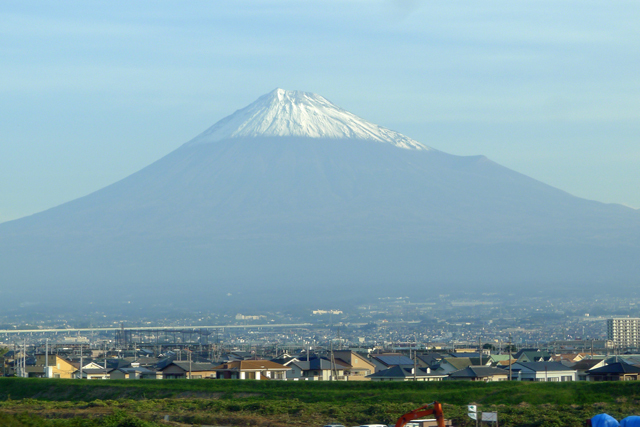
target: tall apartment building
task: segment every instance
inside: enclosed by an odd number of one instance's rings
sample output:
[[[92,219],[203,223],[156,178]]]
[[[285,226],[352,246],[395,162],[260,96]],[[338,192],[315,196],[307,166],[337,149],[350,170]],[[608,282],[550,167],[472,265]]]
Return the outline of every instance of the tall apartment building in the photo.
[[[640,318],[615,318],[607,320],[607,331],[608,339],[612,341],[615,346],[619,348],[640,347]]]

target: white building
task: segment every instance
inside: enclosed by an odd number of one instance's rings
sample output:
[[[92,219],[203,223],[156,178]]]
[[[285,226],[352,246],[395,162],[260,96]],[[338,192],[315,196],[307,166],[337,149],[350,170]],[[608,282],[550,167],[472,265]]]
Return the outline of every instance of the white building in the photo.
[[[639,347],[640,345],[639,338],[640,340],[640,318],[613,318],[607,320],[607,330],[608,338],[617,348]]]
[[[554,382],[577,381],[577,370],[568,367],[559,362],[517,362],[512,364],[512,378],[521,381],[532,381],[543,382],[547,381]]]

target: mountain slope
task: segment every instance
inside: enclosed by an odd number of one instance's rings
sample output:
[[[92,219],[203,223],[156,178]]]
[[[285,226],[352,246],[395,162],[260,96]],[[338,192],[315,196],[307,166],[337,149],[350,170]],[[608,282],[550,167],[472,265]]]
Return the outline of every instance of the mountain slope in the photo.
[[[202,304],[215,302],[230,289],[245,296],[235,303],[248,304],[249,294],[256,302],[297,300],[315,289],[314,299],[348,297],[366,289],[371,295],[392,293],[431,292],[444,284],[462,289],[466,286],[573,285],[630,284],[637,280],[639,270],[635,261],[640,254],[640,213],[628,208],[580,199],[496,164],[482,156],[456,157],[424,146],[402,145],[403,137],[383,130],[368,138],[318,138],[336,126],[330,116],[313,122],[318,134],[295,136],[309,121],[284,112],[288,101],[298,106],[295,94],[288,97],[274,91],[256,107],[239,111],[213,127],[202,135],[137,173],[92,194],[32,216],[0,225],[0,270],[5,278],[0,292],[15,299],[33,298],[53,284],[92,292],[107,286],[114,298],[123,293],[134,299],[168,298],[178,302],[183,291],[197,292]],[[272,117],[268,129],[294,129],[293,135],[253,136],[262,125],[245,117]],[[232,122],[250,134],[228,133]],[[362,118],[352,121],[353,130],[362,128]],[[294,127],[284,128],[278,123],[288,123]],[[278,115],[268,113],[274,107]]]

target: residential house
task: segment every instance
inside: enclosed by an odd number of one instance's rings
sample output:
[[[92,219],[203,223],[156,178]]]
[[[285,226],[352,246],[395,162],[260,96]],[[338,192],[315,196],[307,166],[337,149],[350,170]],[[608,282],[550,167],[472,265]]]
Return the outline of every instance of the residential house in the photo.
[[[125,367],[130,367],[131,365],[131,361],[123,358],[109,358],[111,359],[107,359],[107,368],[110,370],[114,370]]]
[[[201,363],[185,361],[174,361],[169,364],[160,370],[164,379],[192,379],[215,378],[217,373],[215,369],[216,367],[211,363]]]
[[[561,354],[551,355],[549,359],[549,361],[563,362],[569,362],[569,363],[565,363],[568,367],[570,363],[576,363],[584,359],[585,355],[584,353],[564,353],[566,354]]]
[[[577,381],[584,381],[588,380],[588,372],[589,370],[605,366],[605,362],[604,359],[583,359],[578,362],[569,364],[570,363],[562,362],[562,363],[571,368],[577,370]]]
[[[587,381],[621,381],[638,380],[640,377],[640,367],[621,362],[617,362],[591,369],[587,371]]]
[[[480,358],[456,357],[444,357],[440,362],[440,364],[437,370],[442,373],[449,374],[460,370],[465,368],[469,366],[480,366]],[[482,361],[488,363],[489,363],[489,359],[487,359]]]
[[[464,357],[472,359],[478,359],[478,360],[482,359],[482,363],[483,365],[486,360],[486,359],[490,357],[489,349],[485,351],[479,352],[472,352],[466,351],[462,352],[460,351],[456,351],[452,353],[448,353],[450,354],[446,357]]]
[[[100,369],[104,370],[104,366],[99,364],[94,361],[89,361],[88,363],[84,363],[83,366],[83,370],[86,369]]]
[[[550,353],[546,351],[542,351],[537,349],[521,349],[512,357],[519,362],[536,362],[549,361],[551,357]]]
[[[293,362],[289,364],[291,371],[287,373],[287,379],[300,380],[322,380],[327,381],[332,380],[346,380],[345,374],[345,370],[353,367],[344,361],[336,360],[333,365],[330,360],[324,357],[315,357],[308,360],[301,360]]]
[[[35,365],[26,365],[26,371],[29,377],[35,377],[56,378],[69,379],[74,378],[74,374],[77,370],[77,367],[73,365],[73,363],[55,354],[49,354],[48,357],[44,354],[37,354],[35,358]],[[49,368],[45,369],[45,364]]]
[[[272,362],[280,364],[284,366],[288,366],[290,363],[301,360],[297,357],[294,357],[289,355],[285,353],[277,358],[271,359]]]
[[[120,368],[110,372],[110,378],[113,379],[162,379],[163,375],[162,372],[142,367],[127,367],[125,368]]]
[[[281,380],[286,380],[286,373],[293,368],[286,366],[267,360],[241,360],[226,363],[213,367],[215,374],[214,378],[223,379],[245,379],[266,380],[270,379]]]
[[[432,371],[430,368],[418,368],[414,370],[414,365],[397,365],[387,369],[378,371],[366,377],[372,381],[441,381],[449,375]]]
[[[88,369],[82,368],[82,378],[90,380],[100,379],[104,380],[106,379],[110,379],[110,371],[103,368],[95,369],[97,368],[86,368]],[[81,373],[78,369],[74,374],[74,378],[79,379]]]
[[[334,357],[337,362],[341,362],[345,365],[344,374],[348,381],[361,380],[367,380],[366,376],[374,373],[376,369],[374,364],[370,362],[368,358],[349,350],[341,350],[339,351],[334,351]]]
[[[627,364],[640,366],[640,355],[636,354],[626,354],[622,355],[618,355],[610,357],[605,359],[605,364],[610,364],[618,362],[627,363]]]
[[[577,371],[574,369],[566,366],[559,362],[517,362],[512,364],[512,378],[521,381],[552,381],[556,382],[575,381],[577,380]]]
[[[448,357],[448,354],[445,354],[433,352],[432,353],[420,354],[417,356],[418,360],[418,365],[421,367],[428,367],[433,370],[438,368],[441,360],[445,357]]]
[[[470,366],[450,374],[447,378],[449,380],[482,381],[486,382],[503,381],[508,381],[508,372],[503,369],[482,365],[484,366]]]
[[[493,354],[487,357],[488,362],[487,364],[495,367],[501,365],[508,366],[509,364],[509,360],[513,361],[517,360],[508,354]]]
[[[413,365],[414,361],[406,356],[400,354],[393,353],[389,354],[379,354],[371,356],[370,361],[375,367],[376,371],[383,370],[387,369],[394,366],[403,365]]]

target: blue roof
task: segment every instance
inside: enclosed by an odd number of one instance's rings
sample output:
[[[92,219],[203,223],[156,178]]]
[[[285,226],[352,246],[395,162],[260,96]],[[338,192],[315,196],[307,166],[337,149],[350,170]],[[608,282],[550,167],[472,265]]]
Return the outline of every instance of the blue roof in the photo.
[[[398,356],[386,356],[382,355],[380,356],[376,356],[376,359],[388,366],[401,365],[413,365],[414,361],[407,357],[402,355]]]
[[[368,375],[367,378],[410,378],[414,376],[413,372],[412,374],[413,365],[408,366],[396,366],[383,370],[377,372],[373,374]],[[439,378],[448,376],[446,374],[427,372],[427,368],[418,368],[416,372],[416,376],[421,378],[426,377],[437,377]]]
[[[451,357],[461,357],[478,358],[480,357],[480,353],[476,352],[462,352],[458,353],[451,353]],[[489,357],[485,356],[483,357],[487,358]]]
[[[523,366],[533,371],[539,372],[544,371],[575,371],[575,369],[566,366],[559,362],[515,362],[512,366],[515,371],[518,367],[517,365]]]

